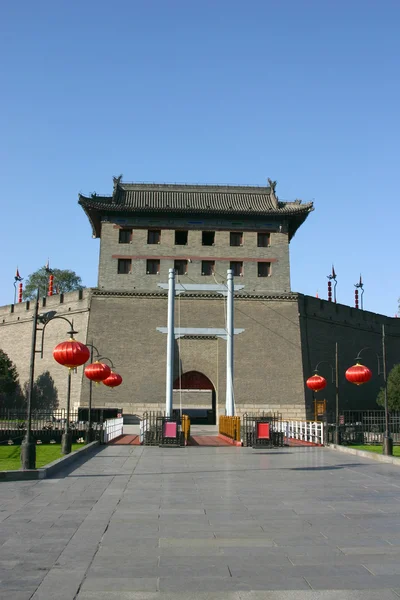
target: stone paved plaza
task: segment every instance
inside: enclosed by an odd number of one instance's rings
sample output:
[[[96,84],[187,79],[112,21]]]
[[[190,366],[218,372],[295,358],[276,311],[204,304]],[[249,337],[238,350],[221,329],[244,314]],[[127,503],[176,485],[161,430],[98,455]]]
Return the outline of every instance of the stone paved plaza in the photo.
[[[172,599],[279,600],[400,599],[400,469],[324,448],[284,448],[271,451],[242,448],[206,448],[164,449],[113,445],[101,448],[92,458],[55,478],[36,482],[0,483],[0,598],[10,600],[106,600]]]

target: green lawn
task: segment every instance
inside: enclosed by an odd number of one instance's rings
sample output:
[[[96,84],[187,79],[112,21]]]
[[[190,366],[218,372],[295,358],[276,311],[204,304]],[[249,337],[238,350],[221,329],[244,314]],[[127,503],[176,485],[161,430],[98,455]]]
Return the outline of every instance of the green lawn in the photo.
[[[348,446],[355,449],[368,451],[382,454],[382,446],[380,445],[352,445]],[[394,446],[393,449],[393,456],[395,456],[400,457],[400,446]]]
[[[0,445],[0,471],[5,470],[17,470],[21,468],[20,455],[21,446],[17,445],[10,446],[6,445]],[[36,445],[36,468],[42,467],[47,464],[62,457],[61,450],[61,444]],[[72,444],[72,451],[82,448],[85,444]]]

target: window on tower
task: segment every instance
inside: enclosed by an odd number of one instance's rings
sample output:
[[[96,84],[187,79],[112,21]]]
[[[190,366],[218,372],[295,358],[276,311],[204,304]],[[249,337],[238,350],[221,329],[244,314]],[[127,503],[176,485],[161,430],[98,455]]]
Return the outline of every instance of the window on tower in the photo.
[[[202,261],[202,270],[201,272],[202,276],[211,276],[214,274],[215,266],[215,261]]]
[[[269,277],[271,273],[271,263],[269,262],[258,262],[258,277]]]
[[[243,232],[230,232],[230,246],[242,246],[243,244]]]
[[[188,241],[188,231],[186,230],[176,230],[175,233],[175,245],[187,245]]]
[[[160,244],[161,238],[161,230],[148,230],[147,240],[147,244]]]
[[[233,272],[233,276],[236,277],[243,276],[243,262],[239,261],[231,261],[230,264],[230,268]]]
[[[120,244],[125,243],[130,243],[132,239],[132,229],[130,228],[128,229],[120,229],[119,232],[119,242]]]
[[[118,274],[129,274],[131,271],[131,263],[132,263],[131,259],[118,259]]]
[[[155,275],[159,274],[160,270],[160,260],[156,259],[148,259],[146,262],[146,273],[150,275]]]
[[[215,231],[203,231],[202,234],[202,245],[205,246],[213,246],[215,242]]]
[[[175,260],[174,263],[174,268],[177,275],[186,275],[187,273],[187,267],[188,261],[186,260]]]
[[[269,247],[270,245],[270,234],[268,233],[257,232],[257,246],[260,247]]]

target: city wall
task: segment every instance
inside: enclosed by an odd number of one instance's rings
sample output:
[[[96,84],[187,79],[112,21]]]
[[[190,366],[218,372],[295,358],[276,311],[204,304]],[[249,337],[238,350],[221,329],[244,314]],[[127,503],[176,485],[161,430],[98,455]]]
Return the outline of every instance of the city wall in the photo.
[[[34,301],[0,307],[0,348],[5,351],[17,367],[21,386],[28,381],[32,339],[33,309]],[[43,353],[43,359],[38,352],[35,359],[35,380],[42,372],[49,371],[55,382],[58,392],[60,409],[66,406],[67,377],[68,370],[57,363],[53,358],[52,352],[56,345],[69,339],[67,332],[69,328],[67,321],[55,319],[46,325],[44,338]],[[74,322],[74,329],[78,331],[75,337],[78,341],[87,342],[86,338],[89,316],[90,290],[86,289],[65,294],[39,299],[39,314],[49,311],[56,311],[58,316],[63,316]],[[83,368],[79,367],[76,373],[72,373],[71,392],[71,407],[77,407],[80,402],[82,390],[82,378]],[[42,332],[38,330],[36,349],[40,350]],[[39,328],[44,327],[39,324]]]
[[[237,414],[258,411],[279,411],[286,418],[314,418],[313,395],[304,384],[319,361],[323,361],[318,372],[329,380],[327,388],[314,397],[327,400],[328,410],[335,410],[335,387],[331,382],[331,368],[335,363],[335,343],[338,342],[340,409],[359,409],[378,408],[374,402],[384,379],[378,373],[377,354],[382,355],[382,323],[386,327],[387,370],[400,361],[400,324],[399,320],[298,294],[269,295],[246,295],[242,293],[235,296],[235,328],[243,328],[244,332],[235,337],[235,401]],[[112,390],[103,385],[93,386],[93,406],[122,408],[125,414],[141,414],[147,410],[165,410],[166,335],[156,330],[167,325],[167,292],[108,292],[87,289],[82,291],[41,299],[39,312],[55,310],[58,315],[73,319],[77,340],[95,345],[103,356],[109,357],[124,380],[121,386]],[[175,379],[182,372],[199,371],[211,379],[216,391],[217,413],[224,414],[226,382],[226,343],[224,339],[190,337],[178,339],[175,345]],[[28,380],[33,317],[32,302],[0,307],[0,346],[17,366],[21,384]],[[221,296],[211,295],[178,295],[175,307],[175,327],[225,327],[225,303]],[[55,319],[46,326],[43,359],[36,355],[35,377],[49,369],[59,392],[60,407],[66,407],[67,370],[53,360],[52,351],[57,344],[67,339],[68,323]],[[347,382],[344,376],[345,370],[354,363],[355,356],[364,347],[371,348],[362,352],[362,360],[373,372],[373,379],[366,385],[357,387]],[[89,383],[80,367],[72,378],[71,406],[88,405]],[[194,393],[187,393],[188,405],[194,407],[196,402]],[[200,399],[202,407],[211,394],[203,394]],[[179,393],[174,392],[174,402],[179,409]],[[41,335],[39,331],[37,345],[39,350]]]
[[[382,325],[385,325],[386,343],[387,373],[396,364],[400,363],[400,320],[316,298],[299,294],[299,309],[302,349],[305,379],[311,375],[318,362],[326,361],[320,365],[319,374],[328,379],[328,387],[314,395],[316,399],[326,399],[328,410],[334,411],[336,403],[335,394],[335,386],[332,382],[332,371],[330,365],[335,366],[335,345],[338,344],[339,402],[340,410],[355,410],[382,409],[375,402],[380,389],[383,385],[383,374],[378,374],[378,355],[382,372]],[[345,371],[355,363],[355,358],[362,349],[368,347],[361,354],[363,364],[371,369],[373,377],[367,384],[359,386],[346,382]],[[311,415],[313,398],[311,392],[306,388],[306,404]]]

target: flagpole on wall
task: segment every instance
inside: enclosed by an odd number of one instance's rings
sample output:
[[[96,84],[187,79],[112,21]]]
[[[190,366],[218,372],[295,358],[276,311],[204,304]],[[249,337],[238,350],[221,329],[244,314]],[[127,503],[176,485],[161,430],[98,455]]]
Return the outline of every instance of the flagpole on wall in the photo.
[[[18,267],[17,267],[13,285],[14,285],[14,305],[16,304],[17,288],[16,289],[17,283],[18,282],[20,282],[24,279],[20,276],[19,272]]]
[[[364,289],[364,285],[362,281],[362,277],[360,273],[360,276],[359,283],[355,284],[355,286],[357,294],[358,296],[358,290],[361,289],[361,310],[363,310],[363,301]]]
[[[337,278],[336,273],[334,269],[334,267],[332,264],[332,270],[331,274],[327,276],[328,280],[329,280],[328,285],[328,300],[331,301],[330,292],[332,279],[334,282],[334,300],[335,304],[337,300],[336,292],[337,282]]]

